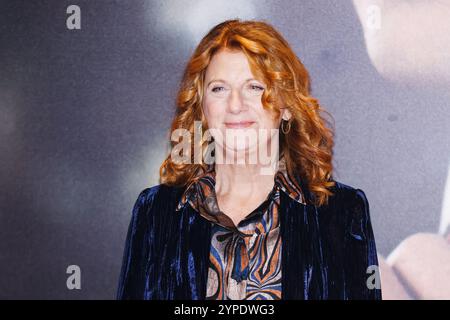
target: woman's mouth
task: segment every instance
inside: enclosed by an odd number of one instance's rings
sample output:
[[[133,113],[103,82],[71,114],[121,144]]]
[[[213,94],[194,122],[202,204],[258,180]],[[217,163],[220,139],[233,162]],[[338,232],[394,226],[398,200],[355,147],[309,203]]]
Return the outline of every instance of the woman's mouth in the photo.
[[[245,128],[249,127],[255,123],[254,121],[242,121],[238,122],[225,122],[225,126],[228,128],[238,129],[241,128]]]

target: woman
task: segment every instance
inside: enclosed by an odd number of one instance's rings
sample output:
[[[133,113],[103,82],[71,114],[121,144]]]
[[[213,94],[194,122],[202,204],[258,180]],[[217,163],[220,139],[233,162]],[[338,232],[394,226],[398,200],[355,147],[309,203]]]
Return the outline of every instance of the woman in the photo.
[[[171,128],[173,138],[175,133],[190,137],[205,129],[211,135],[183,146],[176,138],[172,140],[172,151],[160,168],[161,184],[143,190],[136,201],[127,237],[117,299],[382,299],[378,278],[370,273],[378,267],[376,248],[370,220],[368,202],[363,191],[333,180],[332,175],[333,131],[326,126],[317,100],[310,96],[309,75],[286,41],[273,27],[264,22],[229,20],[214,27],[199,43],[185,70],[177,100],[177,112]],[[267,155],[267,148],[276,151],[263,161],[261,154]]]

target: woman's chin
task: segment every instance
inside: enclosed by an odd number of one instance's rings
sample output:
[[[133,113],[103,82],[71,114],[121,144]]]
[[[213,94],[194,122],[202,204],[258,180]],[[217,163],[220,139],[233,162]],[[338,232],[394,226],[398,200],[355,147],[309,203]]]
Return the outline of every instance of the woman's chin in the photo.
[[[234,159],[233,163],[236,162],[236,159],[243,159],[250,154],[258,153],[257,152],[257,146],[251,145],[250,146],[246,145],[245,144],[241,145],[238,144],[231,147],[225,147],[226,155],[226,157],[231,157],[229,158]],[[247,158],[246,163],[249,161]],[[242,161],[238,161],[239,163]]]

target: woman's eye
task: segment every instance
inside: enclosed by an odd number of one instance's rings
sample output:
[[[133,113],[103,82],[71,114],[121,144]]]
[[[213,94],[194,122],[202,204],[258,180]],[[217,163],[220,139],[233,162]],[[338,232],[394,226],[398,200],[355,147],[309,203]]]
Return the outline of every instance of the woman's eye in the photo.
[[[250,88],[253,90],[260,91],[264,90],[264,88],[258,85],[250,85]]]
[[[220,89],[224,89],[224,87],[219,86],[217,87],[211,88],[213,89],[210,91],[215,92],[224,91],[222,90],[217,90]]]

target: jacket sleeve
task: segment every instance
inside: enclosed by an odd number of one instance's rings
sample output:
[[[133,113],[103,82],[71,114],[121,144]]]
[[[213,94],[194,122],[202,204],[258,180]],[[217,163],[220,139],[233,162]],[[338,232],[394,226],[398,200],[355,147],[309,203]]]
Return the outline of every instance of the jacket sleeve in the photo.
[[[346,298],[358,300],[381,300],[381,282],[379,270],[376,246],[370,217],[368,200],[364,192],[360,189],[355,189],[351,196],[351,201],[346,203],[348,212],[347,228],[345,237],[345,258]]]
[[[120,300],[131,299],[145,299],[146,280],[146,271],[149,267],[151,250],[150,249],[150,241],[153,223],[151,217],[149,216],[152,205],[156,187],[144,189],[139,195],[134,205],[130,222],[128,228],[122,262],[116,299]]]

